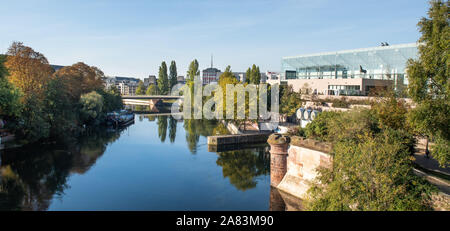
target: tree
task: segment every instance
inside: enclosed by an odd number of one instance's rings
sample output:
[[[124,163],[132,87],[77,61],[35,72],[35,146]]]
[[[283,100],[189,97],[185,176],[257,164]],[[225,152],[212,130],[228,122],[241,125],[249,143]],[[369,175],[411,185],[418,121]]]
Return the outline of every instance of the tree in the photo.
[[[254,77],[254,84],[260,84],[261,80],[261,75],[259,66],[257,66],[255,70]]]
[[[219,104],[223,104],[218,107],[219,109],[222,105],[224,112],[223,116],[224,115],[226,115],[226,99],[227,85],[232,85],[239,84],[239,82],[236,77],[231,71],[231,67],[229,66],[228,65],[224,73],[222,73],[219,77],[219,86],[221,87],[223,95],[222,102],[219,102]],[[233,96],[234,98],[234,106],[236,110],[234,110],[234,118],[238,117],[237,116],[237,98]]]
[[[103,97],[99,94],[97,92],[93,91],[93,92],[88,93],[81,96],[80,100],[81,110],[81,117],[84,123],[86,124],[90,124],[94,123],[99,116],[100,116],[103,110]]]
[[[250,67],[249,67],[246,72],[246,76],[245,83],[250,83],[250,81],[252,77],[252,72]]]
[[[341,113],[340,113],[332,111],[324,111],[319,114],[311,123],[308,123],[304,130],[306,137],[315,139],[321,141],[329,141],[330,137],[329,136],[331,124],[334,121],[340,116],[343,114]]]
[[[47,138],[50,130],[50,125],[46,119],[45,110],[45,106],[43,102],[47,85],[53,71],[44,55],[35,51],[31,48],[26,46],[19,42],[13,42],[7,52],[7,56],[5,66],[9,74],[7,78],[9,82],[20,90],[23,94],[19,101],[22,106],[20,116],[17,120],[17,124],[14,128],[16,134],[19,139],[23,139],[28,142],[33,142],[43,138]]]
[[[153,85],[155,84],[150,84],[147,89],[146,94],[147,95],[156,95],[158,94],[158,90],[157,86]]]
[[[53,70],[45,56],[29,47],[25,46],[20,42],[13,42],[7,52],[7,61],[5,62],[5,66],[9,72],[8,79],[11,83],[22,91],[25,96],[34,95],[32,96],[42,98],[45,90],[45,87],[53,72]]]
[[[190,63],[189,68],[187,72],[188,81],[193,82],[195,78],[195,76],[199,76],[200,74],[199,68],[199,64],[197,60],[195,59]]]
[[[431,196],[434,188],[427,183],[425,179],[415,175],[412,166],[411,154],[404,140],[411,140],[408,134],[401,131],[397,131],[389,128],[378,134],[362,134],[358,140],[344,139],[335,143],[332,154],[333,158],[332,168],[319,168],[319,176],[317,180],[309,190],[309,197],[306,204],[307,210],[338,210],[389,211],[394,210],[398,211],[411,210],[431,210]]]
[[[256,84],[260,84],[261,77],[261,73],[260,72],[259,67],[254,64],[253,63],[252,67],[247,69],[246,74],[246,81],[247,83]]]
[[[112,86],[109,90],[101,89],[96,91],[103,97],[104,104],[103,107],[103,112],[106,113],[122,109],[123,107],[123,103],[119,90],[114,86]]]
[[[170,73],[169,71],[169,84],[171,89],[174,85],[178,84],[177,83],[177,74],[178,76],[177,71],[176,63],[175,61],[171,61],[171,63],[169,69]]]
[[[75,63],[71,66],[67,66],[60,69],[54,73],[54,78],[60,78],[64,81],[68,91],[73,101],[77,103],[81,95],[104,88],[103,81],[102,79],[104,76],[103,72],[97,68],[89,66],[82,62]]]
[[[289,116],[293,115],[302,105],[301,93],[297,92],[294,91],[292,85],[286,85],[288,86],[283,86],[280,99],[280,112]]]
[[[146,91],[143,81],[139,81],[138,86],[136,90],[136,95],[144,95]]]
[[[52,78],[49,82],[46,88],[45,96],[43,104],[44,106],[43,110],[46,120],[49,124],[51,128],[49,135],[53,137],[57,137],[64,133],[75,129],[79,120],[79,109],[78,105],[73,103],[69,92],[63,79],[57,78]]]
[[[4,64],[6,57],[4,56],[0,56],[0,117],[18,117],[22,109],[22,106],[20,102],[21,94],[19,90],[10,83],[8,81],[6,78],[7,74],[8,74],[6,68],[5,69]]]
[[[407,69],[409,83],[408,92],[411,97],[418,106],[409,113],[408,118],[417,133],[422,134],[434,140],[435,144],[432,151],[432,156],[439,161],[440,165],[445,166],[450,163],[450,101],[449,97],[450,85],[449,77],[450,61],[450,56],[447,54],[450,49],[450,37],[449,14],[450,2],[446,1],[434,0],[430,2],[431,6],[428,12],[429,18],[422,18],[418,24],[422,36],[419,40],[419,60],[409,60]]]
[[[388,128],[392,128],[397,130],[404,129],[408,129],[407,122],[406,124],[407,114],[408,108],[405,101],[401,99],[397,99],[393,90],[385,91],[377,101],[372,101],[371,106],[371,111],[375,114],[378,119],[378,122],[381,129]]]
[[[169,92],[169,83],[167,71],[167,66],[165,62],[163,61],[160,67],[159,66],[158,83],[159,93],[163,95],[167,95]]]

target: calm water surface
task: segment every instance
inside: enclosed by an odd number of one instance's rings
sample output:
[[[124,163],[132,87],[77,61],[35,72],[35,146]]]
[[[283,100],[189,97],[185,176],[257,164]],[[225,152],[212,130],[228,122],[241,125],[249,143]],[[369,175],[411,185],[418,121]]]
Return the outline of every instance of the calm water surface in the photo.
[[[177,121],[171,117],[161,116],[160,117],[136,115],[135,124],[122,131],[94,132],[88,136],[67,142],[63,145],[40,145],[32,147],[0,152],[1,157],[0,174],[0,210],[269,210],[270,194],[270,158],[267,146],[254,147],[249,149],[221,152],[208,151],[206,136],[225,132],[224,126],[215,122],[196,120]]]

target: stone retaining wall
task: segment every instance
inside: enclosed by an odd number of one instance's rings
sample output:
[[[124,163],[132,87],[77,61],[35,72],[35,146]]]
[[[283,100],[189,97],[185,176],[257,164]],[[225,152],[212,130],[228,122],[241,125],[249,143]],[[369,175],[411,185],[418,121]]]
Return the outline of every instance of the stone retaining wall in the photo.
[[[281,148],[284,147],[283,142],[274,143],[274,140],[284,140],[280,138],[281,134],[275,134],[270,137],[268,141],[271,146],[271,174],[271,185],[283,191],[302,199],[306,197],[307,190],[310,188],[311,182],[315,180],[318,174],[316,169],[323,167],[331,167],[332,163],[332,157],[327,153],[331,152],[332,146],[329,144],[299,137],[286,138],[286,144],[286,149]],[[278,135],[278,139],[273,138]],[[287,147],[287,142],[291,144],[288,146]]]

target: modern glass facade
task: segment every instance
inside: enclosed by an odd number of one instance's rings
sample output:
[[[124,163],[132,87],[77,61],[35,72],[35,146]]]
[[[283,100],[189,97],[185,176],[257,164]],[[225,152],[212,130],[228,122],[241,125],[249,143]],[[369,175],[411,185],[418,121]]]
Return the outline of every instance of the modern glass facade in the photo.
[[[417,58],[418,51],[416,42],[409,44],[405,44],[367,48],[343,51],[320,53],[315,54],[286,57],[282,58],[282,79],[286,80],[295,79],[355,79],[357,78],[383,80],[393,80],[395,85],[402,84],[408,85],[407,78],[405,78],[407,60],[411,58]],[[343,86],[332,86],[339,89]]]

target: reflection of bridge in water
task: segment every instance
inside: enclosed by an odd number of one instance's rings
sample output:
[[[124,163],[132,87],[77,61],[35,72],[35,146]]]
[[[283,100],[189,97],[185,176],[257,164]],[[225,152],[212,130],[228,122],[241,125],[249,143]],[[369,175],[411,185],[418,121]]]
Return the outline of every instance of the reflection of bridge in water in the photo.
[[[141,112],[137,111],[133,112],[137,115],[148,116],[177,116],[175,115],[179,116],[183,116],[183,113],[154,113],[146,111]]]
[[[180,99],[184,98],[183,96],[179,96],[165,95],[135,95],[131,96],[122,96],[122,99],[146,100],[151,99],[171,100],[172,99]]]

